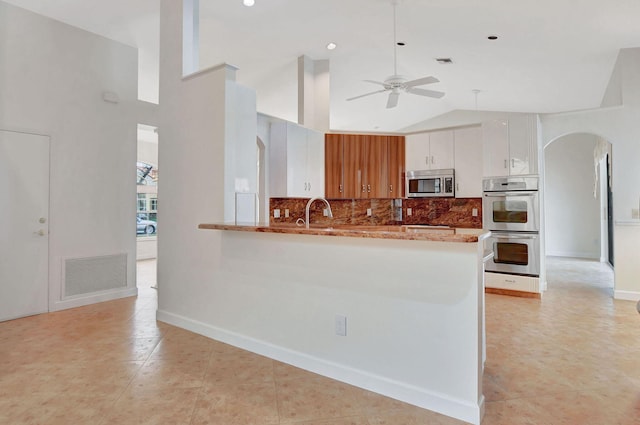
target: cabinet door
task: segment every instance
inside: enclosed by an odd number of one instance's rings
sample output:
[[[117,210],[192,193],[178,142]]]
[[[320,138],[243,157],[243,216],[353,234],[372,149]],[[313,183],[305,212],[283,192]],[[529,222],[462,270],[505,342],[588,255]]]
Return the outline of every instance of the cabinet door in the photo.
[[[388,195],[385,197],[394,198],[404,198],[405,182],[405,136],[389,136],[388,141]]]
[[[482,174],[483,170],[482,155],[482,132],[481,127],[472,127],[454,130],[455,177],[456,185],[456,190],[455,194],[456,198],[477,198],[482,197]]]
[[[505,176],[509,175],[509,128],[507,120],[494,120],[482,123],[483,157],[483,174],[485,177],[498,176]]]
[[[324,181],[324,134],[313,130],[307,129],[307,188],[309,197],[325,196]]]
[[[356,199],[365,196],[367,192],[362,190],[363,186],[363,173],[361,160],[363,144],[360,139],[363,136],[345,134],[343,137],[343,168],[344,198],[349,199]]]
[[[325,197],[328,199],[340,199],[344,197],[343,164],[343,135],[339,134],[325,134]]]
[[[429,141],[429,133],[420,133],[406,136],[405,141],[405,164],[407,170],[424,170],[429,168],[430,164]]]
[[[429,133],[429,144],[430,162],[429,169],[450,169],[454,168],[454,149],[453,130],[445,130],[443,131],[438,131]]]
[[[366,182],[366,197],[371,198],[384,198],[388,197],[388,136],[368,135],[362,139],[365,146],[365,164],[362,165],[365,170]]]
[[[288,196],[295,197],[309,197],[307,174],[307,130],[303,127],[291,123],[287,123],[287,158],[286,162],[287,170],[287,190]]]
[[[537,123],[534,115],[522,115],[520,116],[514,116],[509,118],[508,133],[509,131],[509,150],[510,162],[509,167],[511,175],[533,174],[537,173]]]

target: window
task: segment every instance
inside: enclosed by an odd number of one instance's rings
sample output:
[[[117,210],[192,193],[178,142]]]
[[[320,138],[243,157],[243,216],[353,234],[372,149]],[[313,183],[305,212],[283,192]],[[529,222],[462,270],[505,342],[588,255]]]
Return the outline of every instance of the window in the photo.
[[[140,212],[147,212],[147,203],[146,194],[142,193],[138,193],[137,196],[137,211]]]
[[[137,162],[136,172],[137,170],[137,207],[137,234],[140,236],[146,236],[155,235],[157,231],[157,209],[158,205],[157,184],[157,171],[156,167],[145,162]]]
[[[157,169],[152,165],[147,163],[141,162],[137,162],[137,185],[157,186]]]

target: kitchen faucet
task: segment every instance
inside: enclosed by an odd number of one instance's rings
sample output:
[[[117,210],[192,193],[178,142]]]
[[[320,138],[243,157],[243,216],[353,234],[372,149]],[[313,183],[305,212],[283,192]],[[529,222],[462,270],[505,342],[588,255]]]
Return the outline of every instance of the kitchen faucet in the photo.
[[[329,203],[325,198],[319,197],[314,197],[309,200],[306,206],[305,211],[305,221],[306,227],[308,230],[310,223],[310,207],[314,201],[319,200],[321,200],[326,205],[328,212],[328,216],[329,218],[333,218],[333,216],[331,208]]]

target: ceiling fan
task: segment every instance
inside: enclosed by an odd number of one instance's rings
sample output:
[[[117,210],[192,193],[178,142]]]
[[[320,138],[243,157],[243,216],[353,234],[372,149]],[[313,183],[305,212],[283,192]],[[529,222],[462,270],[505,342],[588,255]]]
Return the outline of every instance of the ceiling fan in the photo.
[[[403,91],[410,94],[436,98],[441,98],[446,94],[443,92],[430,90],[419,88],[419,86],[440,82],[437,78],[431,76],[410,80],[403,76],[397,74],[397,52],[396,29],[396,12],[397,0],[393,0],[394,38],[394,75],[387,78],[382,82],[371,80],[364,80],[364,81],[382,86],[382,89],[346,99],[348,101],[357,99],[379,93],[390,92],[387,102],[386,108],[393,108],[397,106],[400,94]]]

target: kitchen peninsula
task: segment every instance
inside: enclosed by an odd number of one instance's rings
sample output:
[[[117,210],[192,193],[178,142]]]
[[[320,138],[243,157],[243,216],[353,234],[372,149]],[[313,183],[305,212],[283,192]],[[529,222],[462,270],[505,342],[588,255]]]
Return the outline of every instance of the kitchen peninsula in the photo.
[[[179,323],[208,336],[311,371],[475,424],[480,424],[484,403],[481,380],[483,365],[483,240],[489,234],[479,229],[452,229],[424,226],[321,226],[308,228],[272,223],[268,225],[200,224],[198,228],[217,231],[212,235],[219,243],[217,274],[211,283],[217,290],[212,292],[226,302],[216,301],[219,311],[212,311],[206,323]],[[168,318],[171,324],[181,318]]]

